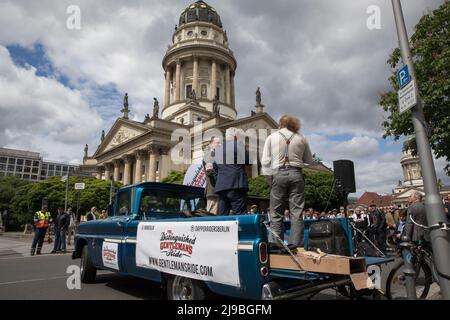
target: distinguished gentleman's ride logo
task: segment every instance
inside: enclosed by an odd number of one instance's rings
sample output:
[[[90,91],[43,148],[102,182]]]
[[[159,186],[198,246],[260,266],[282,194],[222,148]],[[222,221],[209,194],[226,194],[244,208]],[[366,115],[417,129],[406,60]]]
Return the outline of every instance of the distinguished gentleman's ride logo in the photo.
[[[160,252],[165,254],[167,256],[182,258],[183,256],[191,258],[196,241],[197,240],[195,236],[192,237],[188,235],[183,234],[181,235],[177,235],[172,232],[172,230],[168,230],[161,233],[160,242]]]

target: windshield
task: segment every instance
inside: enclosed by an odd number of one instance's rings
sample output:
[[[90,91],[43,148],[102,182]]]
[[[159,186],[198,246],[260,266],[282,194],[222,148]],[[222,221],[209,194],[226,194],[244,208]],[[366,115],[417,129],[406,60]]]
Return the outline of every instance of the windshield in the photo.
[[[183,194],[179,192],[159,190],[146,189],[142,191],[139,213],[143,214],[168,212],[166,213],[175,213],[188,211],[191,212],[205,209],[206,205],[203,197],[196,195]]]

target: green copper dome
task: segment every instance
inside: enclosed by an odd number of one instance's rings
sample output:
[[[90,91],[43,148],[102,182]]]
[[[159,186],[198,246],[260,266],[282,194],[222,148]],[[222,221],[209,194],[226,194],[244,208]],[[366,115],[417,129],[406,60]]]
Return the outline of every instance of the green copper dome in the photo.
[[[203,1],[200,0],[190,5],[181,13],[179,21],[179,26],[182,26],[184,24],[197,21],[207,22],[212,23],[218,27],[222,28],[222,23],[219,15],[214,8],[209,5]]]

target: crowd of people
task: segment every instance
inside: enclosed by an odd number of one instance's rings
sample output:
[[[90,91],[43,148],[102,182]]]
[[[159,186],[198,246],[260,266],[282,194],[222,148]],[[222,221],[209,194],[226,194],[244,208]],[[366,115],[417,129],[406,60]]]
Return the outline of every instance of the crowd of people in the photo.
[[[35,213],[33,219],[35,232],[31,248],[30,255],[40,254],[45,240],[49,243],[54,242],[52,254],[59,253],[67,253],[67,245],[70,245],[78,224],[87,221],[101,219],[106,219],[108,215],[106,210],[102,210],[100,214],[95,206],[90,209],[90,211],[78,218],[72,207],[68,207],[66,212],[63,206],[59,206],[55,217],[52,217],[47,205],[43,205],[41,210]],[[53,241],[51,235],[55,235]]]

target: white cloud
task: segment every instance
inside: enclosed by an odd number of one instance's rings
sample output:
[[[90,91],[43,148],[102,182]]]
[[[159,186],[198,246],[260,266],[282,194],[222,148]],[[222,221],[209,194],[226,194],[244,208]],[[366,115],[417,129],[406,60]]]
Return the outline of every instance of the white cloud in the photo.
[[[31,67],[27,69],[15,66],[6,48],[0,46],[0,101],[0,144],[10,147],[19,147],[30,150],[41,151],[59,159],[72,159],[74,151],[78,149],[82,151],[82,147],[85,142],[90,142],[96,135],[103,121],[92,108],[91,110],[79,91],[69,89],[54,79],[36,76],[35,69]]]

